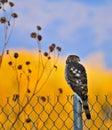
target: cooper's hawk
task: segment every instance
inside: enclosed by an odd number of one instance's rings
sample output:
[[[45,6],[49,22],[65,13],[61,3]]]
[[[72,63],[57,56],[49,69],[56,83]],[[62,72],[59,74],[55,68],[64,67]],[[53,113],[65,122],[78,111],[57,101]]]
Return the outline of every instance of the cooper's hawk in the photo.
[[[87,92],[88,94],[87,79],[86,71],[84,67],[84,66],[79,63],[80,59],[78,56],[74,55],[69,55],[66,61],[65,76],[67,82],[75,93],[79,96],[81,102],[85,111],[85,112],[87,119],[91,119],[91,117],[88,104],[88,97]]]

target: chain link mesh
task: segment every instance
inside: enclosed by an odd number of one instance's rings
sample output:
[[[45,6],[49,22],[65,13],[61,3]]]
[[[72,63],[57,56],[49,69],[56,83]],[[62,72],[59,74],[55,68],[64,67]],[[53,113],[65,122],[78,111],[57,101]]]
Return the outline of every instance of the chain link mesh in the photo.
[[[12,129],[11,129],[12,125],[16,118],[18,114],[22,107],[16,102],[14,102],[9,98],[7,98],[7,102],[1,105],[0,106],[0,130],[46,130],[72,130],[74,129],[73,112],[73,100],[72,96],[56,96],[55,98],[50,96],[45,97],[43,96],[35,96],[31,102],[26,107],[18,118]],[[102,96],[104,97],[96,96],[91,98],[90,97],[89,104],[92,118],[91,120],[87,120],[84,113],[83,114],[83,129],[86,130],[97,130],[95,129],[102,130],[111,130],[112,128],[112,97],[108,96]]]

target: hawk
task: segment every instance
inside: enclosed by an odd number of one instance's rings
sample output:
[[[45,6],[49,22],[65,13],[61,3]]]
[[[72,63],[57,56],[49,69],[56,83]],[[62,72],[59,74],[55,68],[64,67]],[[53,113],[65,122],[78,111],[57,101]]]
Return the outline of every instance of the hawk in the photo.
[[[86,71],[83,65],[78,62],[80,62],[80,58],[76,55],[69,55],[67,58],[66,62],[65,73],[65,78],[67,82],[75,93],[77,94],[80,99],[81,102],[83,106],[83,108],[85,111],[85,112],[87,119],[91,119],[90,110],[89,111],[88,100],[88,94],[87,96],[88,91],[87,82],[87,78]]]

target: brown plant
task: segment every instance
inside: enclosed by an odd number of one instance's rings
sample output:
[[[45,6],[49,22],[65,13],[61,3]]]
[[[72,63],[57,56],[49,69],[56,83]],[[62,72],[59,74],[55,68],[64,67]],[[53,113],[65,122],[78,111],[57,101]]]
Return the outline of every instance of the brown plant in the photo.
[[[9,3],[8,0],[1,0],[0,3],[0,10],[3,15],[2,16],[1,18],[0,16],[0,24],[4,25],[4,36],[3,40],[4,38],[3,43],[3,47],[0,55],[1,57],[0,64],[0,68],[2,63],[2,62],[5,50],[6,50],[6,47],[11,37],[15,23],[15,19],[18,17],[17,13],[13,12],[13,8],[15,4],[14,3],[10,1]],[[6,5],[7,6],[10,8],[10,11],[7,11]]]
[[[34,88],[31,92],[30,85],[31,80],[30,79],[32,75],[32,70],[30,66],[31,62],[32,61],[25,61],[23,65],[23,63],[19,63],[18,61],[20,58],[21,57],[19,53],[18,52],[14,52],[12,55],[8,49],[6,52],[10,59],[8,63],[10,67],[14,70],[17,84],[18,92],[13,94],[13,101],[18,103],[19,109],[18,114],[15,120],[12,125],[12,129],[13,127],[17,121],[20,115],[24,112],[26,108],[33,98],[34,96],[38,94],[45,85],[49,79],[53,71],[58,69],[57,63],[58,61],[59,55],[61,50],[60,47],[53,43],[48,47],[48,51],[46,51],[44,52],[41,47],[42,41],[42,35],[39,34],[39,31],[42,29],[40,26],[36,26],[39,28],[37,30],[38,32],[32,32],[30,36],[33,40],[34,38],[37,43],[37,48],[38,46],[37,53],[37,67],[34,73],[35,73],[36,78],[34,86]],[[26,92],[22,98],[21,93],[21,91],[20,93],[21,87],[21,82],[24,77],[26,78],[27,85],[25,86],[25,90]],[[43,97],[42,95],[41,99],[44,103],[46,100],[44,96]],[[28,123],[30,122],[30,118],[27,118],[26,121]],[[61,94],[62,92],[62,90],[58,90],[60,91]],[[47,74],[46,76],[46,72],[47,70]]]

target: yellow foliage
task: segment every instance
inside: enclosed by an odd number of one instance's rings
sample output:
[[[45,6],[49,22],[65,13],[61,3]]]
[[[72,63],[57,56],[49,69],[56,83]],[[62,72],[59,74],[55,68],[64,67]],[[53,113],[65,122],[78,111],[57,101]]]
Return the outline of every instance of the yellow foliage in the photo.
[[[56,96],[60,96],[60,101],[61,99],[62,106],[59,105],[55,110],[59,112],[62,108],[63,105],[67,102],[66,95],[72,95],[73,93],[69,86],[66,82],[64,76],[65,63],[63,60],[59,60],[58,67],[56,71],[55,68],[49,80],[45,85],[37,94],[37,96],[43,96],[45,97],[50,96],[50,103],[54,105],[57,101],[57,100]],[[92,110],[92,103],[95,103],[96,101],[95,95],[100,95],[98,101],[100,100],[101,104],[102,103],[106,101],[102,98],[102,96],[107,95],[111,95],[112,93],[111,85],[112,83],[111,76],[112,78],[112,73],[102,69],[96,68],[98,69],[90,68],[90,66],[87,66],[88,83],[89,91],[89,101],[91,105],[90,106],[91,112]],[[6,97],[10,97],[9,99],[10,104],[14,105],[16,103],[12,101],[12,98],[13,94],[17,93],[17,84],[15,72],[13,70],[8,64],[9,58],[8,56],[4,56],[3,63],[0,72],[0,93],[1,97],[0,102],[2,105],[6,104]],[[36,75],[35,73],[38,66],[37,62],[37,58],[38,56],[34,53],[26,51],[19,51],[20,58],[19,56],[18,60],[18,64],[22,64],[25,70],[26,68],[24,63],[29,60],[31,63],[30,67],[32,71],[31,78],[30,87],[29,87],[31,91],[32,92],[34,88],[36,80]],[[39,105],[34,106],[35,111],[38,113],[42,110],[42,106],[47,110],[44,112],[40,115],[42,119],[45,119],[44,125],[45,123],[49,129],[52,125],[53,125],[50,119],[46,121],[46,119],[48,116],[45,112],[52,112],[52,109],[50,105],[47,106],[46,103],[41,101],[42,105],[37,104]],[[21,83],[21,97],[19,98],[23,99],[26,88],[27,82],[26,77],[23,77]],[[41,128],[43,124],[41,120],[37,120],[36,124],[38,129]],[[65,108],[66,111],[70,112],[72,108],[72,104],[67,104]],[[59,115],[58,115],[54,112],[50,115],[54,122]],[[23,112],[20,117],[23,122],[27,118],[27,114]],[[24,109],[29,113],[33,110],[32,109],[30,105],[29,105]],[[96,104],[95,108],[94,106],[95,111],[99,111],[102,107],[100,105]],[[33,112],[31,116],[32,120],[35,120],[35,118],[38,118],[36,114]],[[57,124],[59,128],[61,128],[62,124],[61,120],[57,120]],[[4,120],[5,122],[5,117],[1,113],[0,122]],[[15,116],[16,118],[16,113],[10,117],[10,118],[13,123]],[[67,113],[62,112],[60,116],[63,118],[68,115],[65,114]],[[48,73],[48,67],[42,81],[43,82]],[[92,114],[92,118],[95,119],[97,115],[96,115],[93,110]],[[19,130],[18,126],[22,127],[21,126],[21,122],[18,121],[16,126]],[[36,101],[35,102],[36,98],[32,99],[30,103],[33,105]],[[70,118],[67,123],[68,126],[72,125],[71,122]],[[33,124],[27,124],[26,122],[25,126],[29,128]],[[14,109],[16,112],[20,110],[19,109],[18,105]],[[11,112],[10,107],[8,108],[7,106],[7,112],[9,113]],[[92,122],[88,122],[87,125],[89,126]],[[110,122],[109,124],[108,120],[106,124],[110,125]],[[97,119],[99,123],[100,123],[100,119]],[[40,89],[39,85],[37,89],[37,90]],[[54,130],[57,128],[52,128],[52,130]],[[25,103],[26,99],[22,102]],[[73,113],[71,113],[71,116],[73,116]],[[92,127],[92,130],[96,128]],[[8,123],[6,123],[10,125],[12,124]],[[66,127],[65,129],[62,130],[66,130]],[[101,117],[103,116],[102,114]]]

